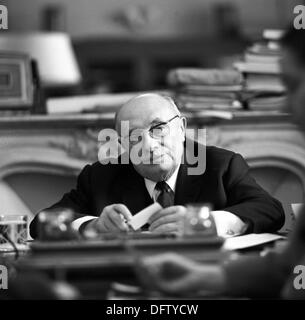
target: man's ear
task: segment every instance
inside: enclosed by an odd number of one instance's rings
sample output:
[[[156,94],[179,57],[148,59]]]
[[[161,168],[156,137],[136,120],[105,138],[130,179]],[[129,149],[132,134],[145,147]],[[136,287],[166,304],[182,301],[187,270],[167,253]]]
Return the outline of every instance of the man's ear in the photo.
[[[179,118],[181,119],[181,123],[180,127],[182,132],[182,134],[184,138],[185,141],[186,128],[187,126],[187,119],[184,117]]]

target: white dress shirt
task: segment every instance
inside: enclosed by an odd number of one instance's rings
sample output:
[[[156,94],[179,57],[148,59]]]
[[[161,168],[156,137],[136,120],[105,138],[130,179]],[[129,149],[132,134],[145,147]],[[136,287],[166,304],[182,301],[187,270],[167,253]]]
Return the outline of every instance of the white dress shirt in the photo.
[[[145,178],[145,185],[148,192],[150,196],[154,201],[155,202],[159,195],[160,191],[155,189],[157,182],[150,180]],[[166,182],[173,192],[175,193],[177,178],[179,170],[180,165],[178,165],[178,166],[174,172],[168,180],[166,180]]]

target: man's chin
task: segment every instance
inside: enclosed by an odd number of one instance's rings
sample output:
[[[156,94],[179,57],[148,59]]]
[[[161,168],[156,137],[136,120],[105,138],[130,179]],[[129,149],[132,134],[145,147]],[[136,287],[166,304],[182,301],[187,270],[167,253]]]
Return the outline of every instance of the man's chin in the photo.
[[[168,174],[170,172],[173,170],[174,163],[172,162],[168,163],[162,162],[164,163],[159,163],[143,164],[136,166],[135,165],[136,170],[139,173],[144,177],[151,180],[156,181],[158,181],[164,179]]]

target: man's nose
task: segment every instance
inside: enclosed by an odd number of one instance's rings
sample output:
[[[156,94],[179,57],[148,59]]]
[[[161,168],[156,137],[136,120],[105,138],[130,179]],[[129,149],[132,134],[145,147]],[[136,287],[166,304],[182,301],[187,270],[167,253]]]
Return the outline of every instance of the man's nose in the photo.
[[[147,131],[142,133],[142,145],[143,151],[144,153],[152,151],[154,148],[158,146],[158,141],[150,136],[149,131],[148,133]]]

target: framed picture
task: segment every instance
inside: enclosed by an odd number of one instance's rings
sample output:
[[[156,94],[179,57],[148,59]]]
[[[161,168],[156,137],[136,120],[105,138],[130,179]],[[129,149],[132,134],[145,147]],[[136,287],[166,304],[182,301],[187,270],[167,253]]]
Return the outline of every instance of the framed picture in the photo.
[[[29,56],[17,53],[0,52],[0,109],[27,109],[33,106],[34,87],[33,83],[32,72],[31,60]]]

